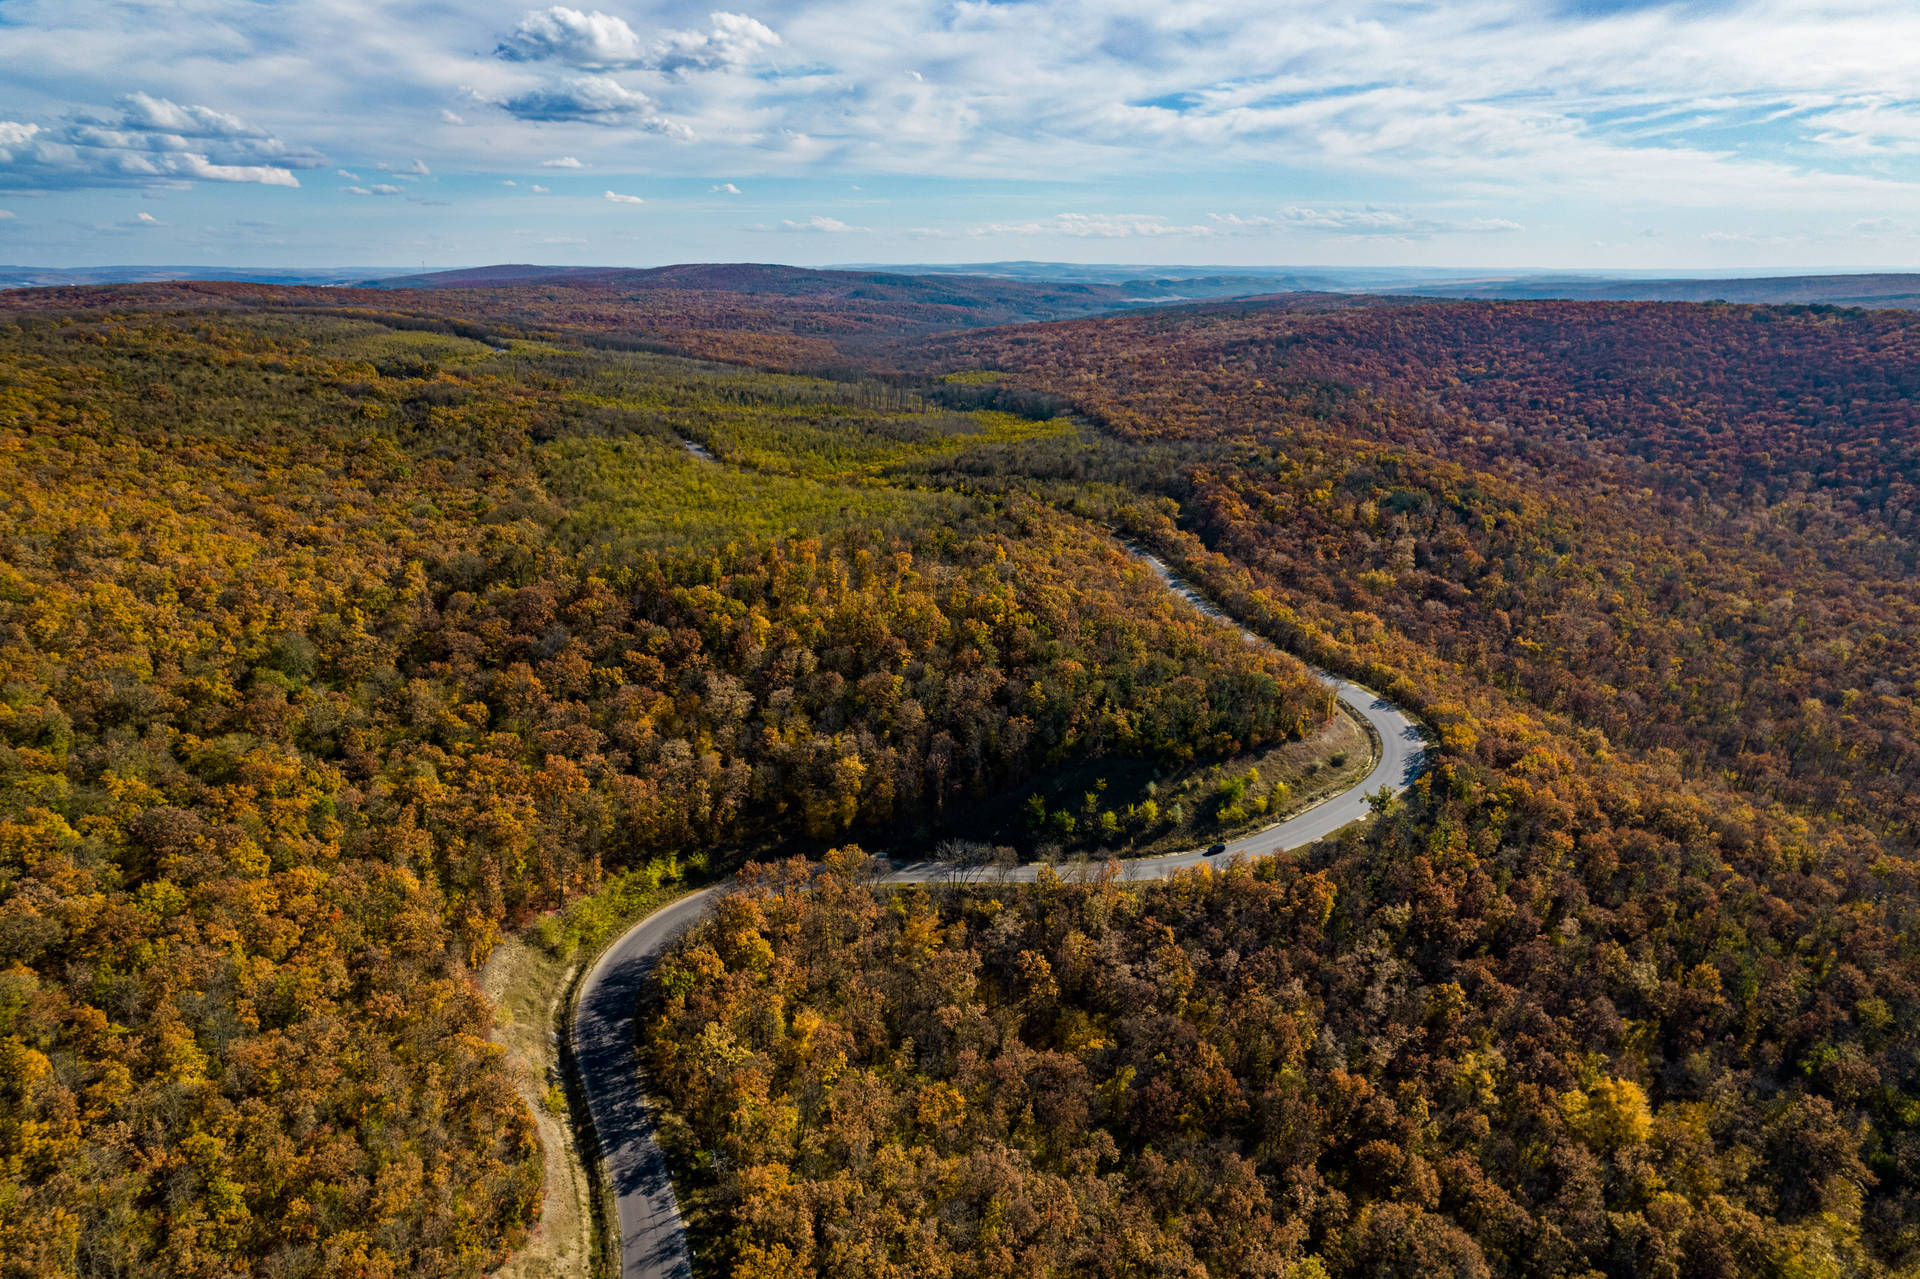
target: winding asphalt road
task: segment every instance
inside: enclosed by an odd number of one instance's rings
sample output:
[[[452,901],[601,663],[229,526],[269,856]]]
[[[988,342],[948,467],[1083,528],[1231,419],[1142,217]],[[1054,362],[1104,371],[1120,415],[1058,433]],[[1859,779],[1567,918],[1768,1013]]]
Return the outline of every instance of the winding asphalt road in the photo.
[[[646,975],[667,946],[702,916],[711,899],[725,885],[716,885],[678,901],[647,917],[610,945],[581,982],[572,1022],[572,1052],[587,1102],[604,1173],[615,1202],[622,1279],[686,1279],[693,1273],[685,1233],[664,1157],[655,1139],[655,1120],[645,1101],[635,1050],[638,1003]]]
[[[635,1051],[637,1009],[647,972],[669,945],[699,919],[722,884],[680,900],[638,923],[606,950],[580,984],[572,1025],[572,1048],[606,1176],[615,1199],[622,1279],[690,1279],[691,1259],[665,1159],[655,1140],[655,1121],[646,1103]],[[1365,687],[1319,672],[1341,701],[1371,723],[1383,747],[1373,770],[1354,787],[1278,824],[1228,842],[1224,852],[1210,856],[1201,850],[1119,862],[1119,879],[1157,880],[1198,864],[1221,864],[1237,856],[1267,856],[1310,844],[1370,814],[1366,796],[1386,787],[1398,794],[1425,769],[1425,739],[1415,720]],[[1034,882],[1040,867],[1029,865],[990,870],[919,861],[880,877],[880,883]],[[1236,624],[1179,580],[1161,560],[1135,549],[1170,589],[1225,624]],[[1249,643],[1267,642],[1242,629]]]

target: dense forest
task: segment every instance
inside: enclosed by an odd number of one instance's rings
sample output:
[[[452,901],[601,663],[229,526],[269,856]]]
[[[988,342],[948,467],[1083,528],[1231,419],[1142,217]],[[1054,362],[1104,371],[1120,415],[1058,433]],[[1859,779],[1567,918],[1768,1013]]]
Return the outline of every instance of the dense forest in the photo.
[[[1901,314],[1723,305],[1298,301],[1226,304],[925,337],[956,319],[927,296],[737,289],[706,277],[407,293],[174,285],[0,296],[0,955],[0,1263],[5,1274],[479,1275],[526,1234],[540,1196],[532,1127],[485,1040],[490,1013],[470,974],[503,933],[627,870],[651,881],[747,864],[738,889],[661,967],[643,1043],[703,1269],[737,1275],[1884,1276],[1920,1268],[1920,740],[1915,518],[1920,322]],[[994,803],[1120,770],[1228,769],[1319,731],[1332,707],[1304,665],[1233,636],[1163,593],[1110,532],[1150,546],[1281,649],[1394,696],[1438,732],[1434,770],[1369,824],[1292,856],[1155,886],[1068,875],[1031,888],[876,891],[859,848],[916,857]],[[1157,816],[1088,798],[1085,848],[1119,847]],[[1043,805],[1022,852],[1070,829]]]
[[[825,1274],[1826,1275],[1909,1274],[1920,1260],[1920,1073],[1916,1057],[1914,539],[1916,324],[1908,315],[1725,306],[1246,303],[977,333],[921,347],[920,368],[962,372],[991,392],[1067,398],[1090,424],[1078,436],[1008,441],[925,463],[929,477],[973,494],[1021,494],[1118,525],[1162,550],[1248,626],[1420,709],[1444,744],[1434,773],[1374,825],[1284,861],[1150,890],[1110,883],[871,900],[834,873],[763,878],[687,944],[664,979],[650,1046],[716,1266]]]
[[[1529,702],[1628,744],[1675,750],[1693,768],[1796,806],[1871,823],[1906,844],[1920,831],[1920,727],[1913,695],[1920,690],[1920,544],[1914,522],[1920,454],[1913,426],[1920,389],[1920,328],[1905,313],[1663,304],[1520,303],[1365,307],[1309,316],[1274,307],[1008,331],[1020,337],[971,343],[968,356],[1032,368],[1128,442],[1068,469],[1113,468],[1139,484],[1139,456],[1156,453],[1152,484],[1180,501],[1179,522],[1322,631],[1370,624]]]
[[[523,1234],[539,1196],[530,1122],[484,1037],[490,1015],[470,976],[498,936],[619,868],[681,875],[733,850],[937,825],[944,808],[1086,757],[1188,762],[1297,738],[1329,714],[1326,693],[1298,662],[1245,645],[1169,601],[1148,573],[1096,529],[1041,504],[891,485],[878,473],[900,462],[1061,429],[1045,420],[946,409],[884,387],[776,377],[648,355],[488,343],[357,318],[234,308],[121,311],[108,293],[86,306],[21,311],[0,327],[0,780],[0,1269],[11,1274],[478,1274]],[[704,440],[730,464],[693,457],[685,441]]]

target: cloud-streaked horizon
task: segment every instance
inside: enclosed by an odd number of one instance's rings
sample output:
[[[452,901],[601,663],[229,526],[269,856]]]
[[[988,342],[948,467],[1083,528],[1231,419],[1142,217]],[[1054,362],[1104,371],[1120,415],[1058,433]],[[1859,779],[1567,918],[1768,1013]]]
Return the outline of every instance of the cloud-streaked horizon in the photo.
[[[762,229],[807,230],[794,252],[877,260],[1126,254],[1128,260],[1600,267],[1920,265],[1920,15],[1881,4],[1754,0],[1699,5],[1594,0],[1553,8],[1518,0],[1473,0],[1421,9],[1387,0],[1245,6],[1213,0],[999,4],[978,0],[773,0],[724,9],[684,4],[389,3],[375,20],[362,0],[302,0],[299,24],[253,0],[9,0],[0,35],[0,196],[8,202],[7,250],[71,262],[118,249],[97,239],[99,191],[117,225],[148,211],[151,250],[280,252],[309,262],[378,261],[377,247],[447,263],[514,259],[530,244],[564,244],[575,261],[748,257]],[[406,181],[408,200],[360,200],[396,183],[300,181],[320,167]],[[267,218],[282,228],[268,245],[225,234],[227,224]],[[644,215],[615,216],[607,189],[645,199]],[[535,214],[529,176],[554,184]]]

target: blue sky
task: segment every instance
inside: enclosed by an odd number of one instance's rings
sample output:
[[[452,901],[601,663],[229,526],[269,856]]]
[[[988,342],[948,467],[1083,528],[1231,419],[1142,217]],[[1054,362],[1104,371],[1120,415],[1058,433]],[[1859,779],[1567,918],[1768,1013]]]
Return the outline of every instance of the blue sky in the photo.
[[[411,267],[522,261],[643,265],[693,260],[937,262],[1029,258],[1083,261],[1622,269],[1920,267],[1920,5],[1608,0],[1314,3],[739,0],[741,10],[613,0],[558,6],[459,0],[0,0],[0,262],[45,266],[121,263]]]

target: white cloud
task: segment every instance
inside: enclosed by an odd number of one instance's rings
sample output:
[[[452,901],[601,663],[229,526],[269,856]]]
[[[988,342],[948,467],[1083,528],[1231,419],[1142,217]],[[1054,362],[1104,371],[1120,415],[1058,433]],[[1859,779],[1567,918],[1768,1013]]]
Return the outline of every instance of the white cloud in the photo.
[[[123,114],[120,121],[121,127],[188,137],[227,138],[265,138],[269,135],[248,126],[236,117],[203,106],[183,105],[137,92],[120,99]]]
[[[359,175],[350,171],[343,169],[336,169],[336,175],[341,178],[356,182],[360,180]]]
[[[1414,216],[1403,212],[1367,206],[1358,208],[1333,208],[1287,207],[1270,216],[1209,215],[1222,233],[1251,233],[1291,230],[1327,233],[1345,236],[1371,236],[1423,240],[1437,234],[1478,234],[1520,232],[1525,227],[1508,219],[1480,217],[1462,220]]]
[[[501,104],[513,116],[531,122],[575,122],[628,127],[681,140],[691,140],[693,135],[690,129],[656,112],[647,94],[626,87],[609,75],[580,76],[555,84],[532,89],[504,100]]]
[[[1732,232],[1714,230],[1703,233],[1701,238],[1711,243],[1726,245],[1776,247],[1791,243],[1791,238],[1783,235],[1748,232]]]
[[[603,199],[612,203],[628,205],[638,205],[646,203],[644,198],[629,194],[617,193],[609,189],[603,192]]]
[[[651,44],[644,43],[623,18],[596,10],[589,12],[558,5],[526,13],[516,29],[496,46],[496,56],[510,62],[554,61],[589,70],[648,68],[672,73],[740,68],[781,43],[780,37],[764,24],[748,15],[719,11],[711,13],[707,30],[668,31]]]
[[[121,221],[94,227],[98,232],[113,236],[124,236],[145,233],[168,225],[150,213],[141,210],[132,217]]]
[[[8,221],[16,219],[16,215],[12,210],[0,209],[0,221]]]
[[[868,232],[869,228],[850,225],[840,220],[819,215],[815,215],[803,220],[782,220],[779,229],[786,232],[821,233],[836,234]]]
[[[1176,225],[1158,215],[1061,213],[1046,219],[1007,223],[992,223],[969,228],[969,234],[980,236],[1031,236],[1058,235],[1079,238],[1118,238],[1184,236],[1207,236],[1213,234],[1212,228],[1200,225]]]
[[[581,161],[572,156],[562,156],[541,162],[541,167],[567,169],[581,169],[585,167]]]
[[[404,164],[379,163],[375,166],[379,171],[389,173],[402,178],[417,178],[430,176],[431,170],[421,159],[415,158]]]
[[[292,182],[316,146],[341,158],[409,156],[432,139],[435,169],[511,178],[563,150],[591,149],[595,170],[712,181],[716,171],[753,175],[756,198],[793,176],[878,189],[890,174],[994,186],[894,186],[886,224],[1010,225],[1078,245],[1138,245],[1141,257],[1189,242],[1251,261],[1272,242],[1336,247],[1354,259],[1411,260],[1430,236],[1452,257],[1594,264],[1586,243],[1633,241],[1613,261],[1711,264],[1719,250],[1699,236],[1716,225],[1795,237],[1822,261],[1884,261],[1895,244],[1852,224],[1910,217],[1920,203],[1920,100],[1914,91],[1920,8],[1881,0],[1465,1],[1445,6],[1390,0],[1296,0],[1263,8],[1235,0],[880,3],[875,0],[790,0],[707,16],[707,6],[540,0],[492,6],[317,0],[296,7],[208,0],[0,0],[7,123],[0,124],[0,192],[92,186],[160,187],[198,180]],[[480,250],[480,228],[421,227],[422,252],[454,260]],[[1408,220],[1283,221],[1274,204],[1329,216],[1383,208]],[[1154,209],[1050,224],[1040,208]],[[1101,204],[1050,194],[1063,174],[1093,184]],[[572,92],[579,76],[609,76],[626,97]],[[721,253],[727,228],[708,226],[685,243]],[[1233,226],[1208,210],[1264,215],[1273,225]],[[34,225],[89,225],[79,205]],[[148,97],[92,111],[60,102],[111,104],[130,87]],[[445,107],[486,128],[437,124]],[[307,224],[316,243],[339,243],[318,218]],[[1648,225],[1667,230],[1661,243],[1634,234]]]
[[[13,163],[15,153],[25,150],[42,132],[41,126],[31,123],[0,120],[0,163]]]
[[[550,192],[548,187],[536,184],[528,188],[534,193],[544,194]]]
[[[646,110],[651,102],[645,93],[628,89],[610,75],[576,77],[556,84],[532,89],[505,101],[506,109],[520,118],[532,120],[567,120],[623,117]]]
[[[518,183],[514,180],[510,179],[502,180],[501,185],[508,187],[517,187]]]
[[[651,65],[672,73],[700,70],[734,69],[745,66],[760,55],[782,44],[780,36],[758,20],[743,14],[718,11],[709,14],[710,26],[706,31],[680,31],[668,33],[653,47]]]
[[[1289,207],[1271,215],[1210,214],[1207,224],[1176,223],[1161,214],[1064,212],[1048,218],[980,224],[965,229],[971,236],[1059,236],[1088,239],[1167,238],[1199,238],[1268,233],[1285,230],[1303,230],[1354,236],[1375,236],[1421,239],[1440,233],[1486,233],[1522,231],[1522,226],[1509,220],[1493,218],[1454,220],[1419,217],[1396,211],[1373,208],[1346,209]]]
[[[742,190],[733,183],[729,182],[714,185],[709,188],[709,192],[736,195],[743,194]]]
[[[266,130],[250,126],[235,116],[203,106],[181,104],[140,92],[120,97],[117,115],[77,110],[61,125],[50,127],[24,121],[0,121],[0,165],[6,165],[7,186],[52,189],[210,181],[298,187],[292,169],[317,167],[321,159],[315,152],[290,148]]]
[[[458,126],[464,125],[468,122],[460,115],[452,110],[443,108],[440,112],[441,123]]]
[[[388,184],[379,184],[371,187],[351,186],[342,189],[353,195],[368,197],[389,197],[403,194],[403,188]]]
[[[633,66],[645,56],[645,45],[622,18],[597,11],[589,13],[563,6],[554,6],[545,10],[527,12],[514,32],[497,46],[496,55],[506,60],[520,62],[559,60],[583,67],[606,68]]]
[[[1808,124],[1818,130],[1815,140],[1819,145],[1849,156],[1868,157],[1893,157],[1920,153],[1920,109],[1910,102],[1891,102],[1881,98],[1869,98],[1848,106],[1811,115]]]

